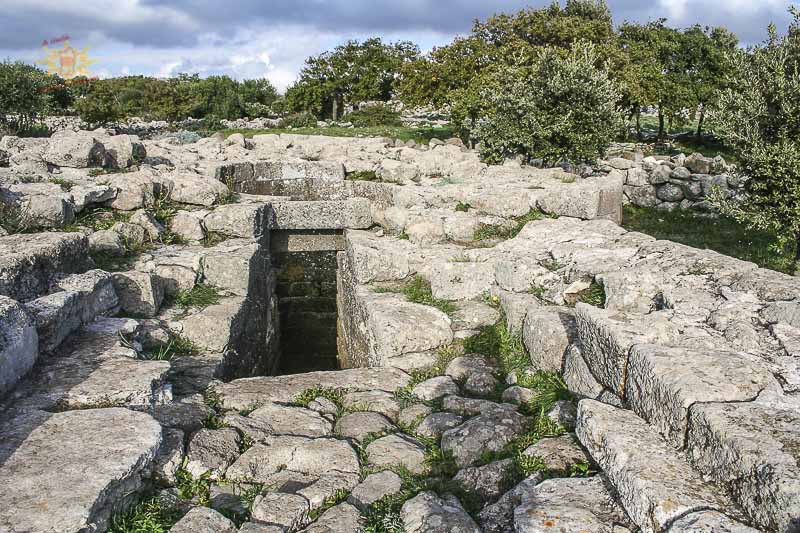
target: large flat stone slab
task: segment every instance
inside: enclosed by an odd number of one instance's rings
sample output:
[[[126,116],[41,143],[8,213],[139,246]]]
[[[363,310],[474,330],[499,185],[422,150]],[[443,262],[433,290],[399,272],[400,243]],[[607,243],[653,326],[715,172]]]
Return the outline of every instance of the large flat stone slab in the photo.
[[[326,371],[270,377],[261,377],[241,379],[218,385],[214,389],[221,399],[221,404],[224,409],[239,410],[265,404],[269,402],[286,403],[295,402],[299,394],[308,389],[318,387],[362,391],[379,390],[389,392],[405,387],[410,381],[410,376],[398,368],[364,368],[335,371]]]
[[[300,201],[272,202],[273,211],[270,225],[271,229],[288,230],[315,229],[328,229],[341,230],[346,228],[359,229],[364,229],[372,226],[372,218],[369,200],[360,198],[343,201]]]
[[[9,391],[33,366],[38,356],[39,350],[39,341],[34,322],[21,304],[7,297],[0,296],[0,396]]]
[[[655,532],[663,530],[674,520],[694,511],[709,510],[727,511],[735,506],[722,494],[722,490],[704,481],[688,462],[659,437],[647,423],[630,411],[620,409],[592,400],[585,399],[579,403],[578,419],[576,434],[580,440],[617,490],[620,502],[633,522],[645,532]]]
[[[86,271],[93,266],[89,253],[88,238],[82,234],[76,233],[37,233],[33,234],[20,234],[0,237],[0,294],[19,300],[26,300],[35,298],[48,292],[50,283],[60,275]]]
[[[143,487],[142,474],[154,458],[162,440],[160,425],[148,414],[118,408],[56,413],[30,412],[5,422],[0,430],[3,437],[0,444],[0,494],[3,504],[0,508],[0,530],[17,532],[52,531],[65,532],[104,531],[108,526],[112,509],[127,502]]]
[[[651,345],[636,345],[631,351],[627,371],[626,400],[638,415],[652,424],[675,448],[682,448],[685,443],[690,407],[696,403],[753,401],[768,385],[778,386],[768,369],[736,353],[717,351],[698,352],[679,348],[668,348]]]
[[[687,446],[689,455],[699,471],[729,488],[757,525],[768,530],[795,531],[800,527],[800,413],[796,407],[749,402],[697,404],[691,410]]]

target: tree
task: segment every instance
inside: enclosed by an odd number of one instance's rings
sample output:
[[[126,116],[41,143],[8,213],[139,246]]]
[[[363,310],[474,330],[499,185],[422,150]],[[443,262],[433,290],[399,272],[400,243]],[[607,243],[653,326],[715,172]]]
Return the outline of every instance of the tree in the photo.
[[[14,133],[23,132],[30,129],[37,121],[45,117],[55,108],[59,107],[59,101],[68,104],[69,100],[63,85],[63,80],[55,76],[48,74],[34,66],[19,62],[3,61],[0,65],[0,126]],[[66,101],[61,100],[66,97]]]
[[[378,38],[372,38],[362,42],[351,40],[337,47],[333,50],[307,59],[297,82],[287,90],[287,102],[294,111],[310,111],[320,117],[329,116],[336,120],[344,104],[373,100],[388,101],[393,94],[394,83],[401,66],[405,62],[416,59],[420,54],[417,46],[409,42],[400,42],[392,44],[385,44]]]
[[[481,91],[501,69],[530,67],[537,60],[539,48],[546,47],[559,50],[564,56],[578,40],[588,41],[594,44],[598,67],[617,52],[611,15],[604,0],[568,0],[563,8],[556,0],[547,7],[539,9],[528,8],[513,14],[501,14],[491,17],[484,22],[475,21],[470,36],[455,39],[452,44],[434,49],[424,57],[403,66],[397,92],[406,105],[419,106],[429,105],[438,108],[449,107],[452,122],[466,132],[472,130],[478,117],[482,116],[487,110]]]
[[[579,42],[565,55],[555,47],[546,47],[539,50],[533,66],[529,68],[507,67],[498,72],[492,85],[483,92],[490,110],[479,122],[475,134],[481,140],[481,157],[492,163],[499,163],[505,158],[521,155],[527,160],[540,159],[548,166],[565,160],[574,163],[594,160],[602,154],[620,130],[622,122],[617,104],[621,96],[606,70],[597,68],[597,50],[592,43]]]
[[[800,265],[800,12],[791,8],[794,18],[787,35],[778,38],[774,25],[769,28],[770,37],[765,43],[745,51],[735,51],[729,55],[731,72],[727,79],[728,87],[720,94],[710,116],[716,132],[727,145],[738,151],[741,174],[746,177],[744,199],[729,199],[719,190],[712,192],[712,202],[722,212],[755,229],[773,231],[778,237],[782,252],[794,248],[795,269]]]

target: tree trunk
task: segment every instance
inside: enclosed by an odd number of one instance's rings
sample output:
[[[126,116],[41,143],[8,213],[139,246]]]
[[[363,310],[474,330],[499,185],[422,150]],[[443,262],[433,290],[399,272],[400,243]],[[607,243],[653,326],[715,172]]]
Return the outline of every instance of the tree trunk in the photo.
[[[635,115],[636,117],[636,127],[637,137],[638,141],[642,142],[641,123],[640,119],[641,117],[641,108],[637,106]]]
[[[704,106],[700,113],[700,116],[698,121],[698,125],[697,129],[696,136],[698,139],[698,141],[701,137],[703,124],[704,124],[705,112]]]
[[[338,117],[338,98],[336,93],[334,93],[332,100],[332,119],[333,121],[337,121]]]
[[[663,110],[661,105],[659,105],[658,115],[659,123],[659,128],[657,137],[659,141],[664,141],[664,119]]]

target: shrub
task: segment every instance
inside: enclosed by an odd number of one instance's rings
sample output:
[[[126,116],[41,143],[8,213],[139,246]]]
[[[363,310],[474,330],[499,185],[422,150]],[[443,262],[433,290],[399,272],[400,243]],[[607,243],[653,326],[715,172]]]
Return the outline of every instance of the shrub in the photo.
[[[282,119],[279,125],[282,128],[312,128],[317,126],[317,118],[312,114],[308,112],[300,112],[291,114]]]
[[[579,42],[568,53],[553,47],[541,48],[532,66],[523,68],[509,67],[501,68],[482,93],[489,111],[478,123],[474,133],[481,143],[481,155],[487,162],[498,163],[507,158],[521,155],[527,161],[540,158],[545,164],[553,165],[564,159],[574,162],[592,161],[603,152],[622,128],[622,116],[616,105],[621,96],[605,69],[597,68],[598,58],[593,44]]]
[[[48,74],[33,66],[18,62],[5,61],[0,63],[0,130],[6,130],[14,134],[22,134],[34,127],[35,123],[49,113],[56,105],[56,93],[53,89],[59,87],[62,80]]]
[[[711,201],[720,211],[753,229],[774,232],[778,237],[777,252],[794,249],[795,269],[800,261],[800,58],[800,12],[792,10],[794,17],[788,35],[779,38],[771,26],[769,39],[765,44],[746,51],[734,52],[730,57],[732,68],[728,88],[722,92],[710,118],[717,134],[728,145],[739,152],[740,173],[748,177],[744,184],[745,195],[743,199],[729,199],[718,189],[711,192]]]
[[[384,103],[370,106],[353,112],[346,116],[344,119],[350,122],[356,127],[394,126],[401,126],[402,124],[400,113],[397,112]]]

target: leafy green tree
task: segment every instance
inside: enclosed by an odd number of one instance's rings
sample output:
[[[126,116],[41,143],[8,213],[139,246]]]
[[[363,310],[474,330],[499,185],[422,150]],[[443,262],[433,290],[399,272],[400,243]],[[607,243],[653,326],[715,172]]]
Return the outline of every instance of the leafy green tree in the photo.
[[[623,119],[616,105],[621,95],[606,70],[596,67],[598,53],[594,44],[578,41],[566,55],[554,47],[541,48],[532,67],[507,67],[497,73],[492,84],[484,92],[490,111],[478,123],[475,134],[481,143],[480,149],[482,157],[489,162],[498,163],[506,158],[520,155],[528,161],[539,158],[548,166],[565,160],[574,163],[593,160],[602,154],[620,130]]]
[[[362,42],[351,40],[333,50],[307,59],[297,82],[286,91],[287,102],[290,108],[296,111],[310,111],[320,117],[330,117],[336,120],[345,103],[354,103],[362,101],[375,100],[388,101],[392,95],[395,80],[402,64],[418,57],[419,53],[417,46],[409,42],[400,42],[392,44],[385,44],[378,38],[371,38]]]
[[[738,151],[741,174],[747,177],[744,187],[746,195],[741,199],[729,199],[718,189],[712,195],[712,201],[722,212],[755,229],[773,231],[778,237],[782,252],[793,249],[796,269],[800,275],[800,165],[800,12],[791,8],[794,18],[787,35],[779,37],[774,26],[770,26],[768,41],[747,51],[736,51],[730,54],[731,72],[727,79],[728,87],[720,94],[710,116],[716,132],[727,145]]]
[[[64,80],[46,73],[37,67],[20,62],[3,61],[0,65],[0,127],[14,133],[22,133],[31,128],[37,122],[62,105],[69,105],[69,99],[65,89],[62,89]]]

